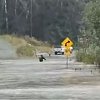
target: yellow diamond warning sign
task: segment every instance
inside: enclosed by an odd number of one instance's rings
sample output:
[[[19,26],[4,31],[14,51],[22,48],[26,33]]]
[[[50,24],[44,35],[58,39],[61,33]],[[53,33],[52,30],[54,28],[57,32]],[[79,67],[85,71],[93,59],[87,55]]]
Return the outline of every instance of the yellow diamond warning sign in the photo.
[[[61,42],[62,46],[66,47],[70,47],[74,44],[73,43],[67,36],[67,39],[66,37],[62,43]]]

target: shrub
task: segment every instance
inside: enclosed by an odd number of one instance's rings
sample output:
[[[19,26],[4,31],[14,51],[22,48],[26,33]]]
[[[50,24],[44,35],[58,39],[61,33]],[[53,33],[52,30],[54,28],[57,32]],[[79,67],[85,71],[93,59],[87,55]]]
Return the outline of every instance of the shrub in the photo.
[[[77,61],[82,62],[84,54],[80,51],[79,51],[77,52],[76,53],[76,59]]]
[[[96,64],[100,66],[100,47],[96,52],[96,59],[95,60]]]
[[[27,56],[32,57],[34,55],[35,51],[35,50],[32,46],[28,45],[24,46],[22,46],[17,49],[17,54],[20,56]]]
[[[76,57],[77,61],[86,63],[90,64],[94,64],[95,58],[96,58],[94,54],[90,53],[90,54],[82,51],[78,51],[76,54]]]
[[[95,60],[95,55],[91,54],[85,54],[84,59],[83,57],[83,62],[90,64],[94,64]]]

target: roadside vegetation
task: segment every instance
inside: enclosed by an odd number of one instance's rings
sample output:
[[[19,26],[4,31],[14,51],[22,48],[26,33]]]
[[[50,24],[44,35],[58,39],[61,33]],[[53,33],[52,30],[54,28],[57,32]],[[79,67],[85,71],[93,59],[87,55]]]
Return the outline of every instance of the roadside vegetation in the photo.
[[[91,48],[90,52],[88,49],[89,49],[88,47],[86,51],[85,51],[81,49],[76,51],[76,57],[77,61],[86,63],[87,64],[94,64],[99,67],[100,67],[100,47],[96,47],[99,49],[96,50],[92,48]]]
[[[51,52],[51,48],[50,44],[40,41],[36,40],[34,37],[30,38],[29,36],[21,37],[19,37],[11,35],[2,35],[1,38],[4,39],[10,43],[11,43],[14,48],[16,48],[16,52],[19,57],[36,57],[36,53],[47,52],[45,53],[50,53]]]
[[[78,45],[79,49],[76,54],[76,57],[78,61],[80,61],[91,64],[95,64],[99,66],[100,68],[100,0],[93,0],[88,3],[87,4],[85,8],[84,13],[83,21],[85,22],[85,26],[81,31],[79,35],[78,40],[79,44]]]

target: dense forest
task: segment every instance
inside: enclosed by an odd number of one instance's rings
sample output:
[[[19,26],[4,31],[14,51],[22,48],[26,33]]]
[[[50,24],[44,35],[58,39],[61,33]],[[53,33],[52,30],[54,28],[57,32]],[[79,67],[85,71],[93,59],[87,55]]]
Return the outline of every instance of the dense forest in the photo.
[[[15,35],[21,36],[28,35],[32,37],[33,36],[39,40],[48,41],[51,43],[57,44],[61,42],[65,37],[69,36],[73,41],[77,41],[77,35],[79,32],[83,24],[81,18],[82,20],[82,13],[85,5],[89,0],[0,0],[0,34],[17,34]]]

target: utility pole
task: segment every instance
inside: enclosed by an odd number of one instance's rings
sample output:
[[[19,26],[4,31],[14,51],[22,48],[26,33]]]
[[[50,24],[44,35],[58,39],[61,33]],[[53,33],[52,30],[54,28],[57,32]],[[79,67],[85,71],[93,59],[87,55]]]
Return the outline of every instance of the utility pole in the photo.
[[[15,2],[15,17],[17,14],[17,0]]]
[[[7,13],[8,15],[7,8],[7,1],[5,0],[4,3],[5,1],[4,5],[5,3],[5,9],[6,19],[5,17],[6,23],[6,31],[8,34],[8,20]]]
[[[67,54],[67,57],[66,66],[68,70],[68,56]]]
[[[32,6],[33,6],[32,2],[33,4],[32,0],[31,1],[31,13],[30,20],[31,28],[31,32],[30,36],[32,37],[32,31],[33,33],[32,28]]]

